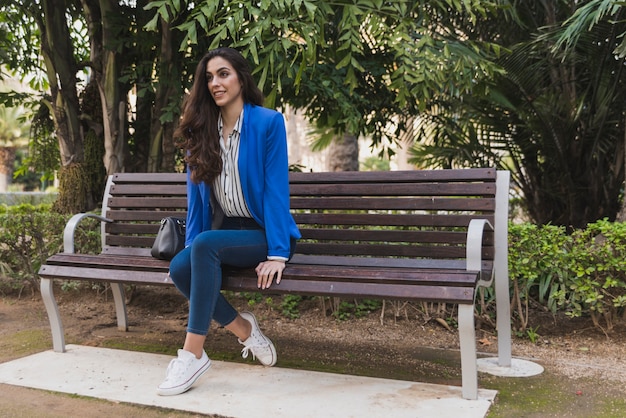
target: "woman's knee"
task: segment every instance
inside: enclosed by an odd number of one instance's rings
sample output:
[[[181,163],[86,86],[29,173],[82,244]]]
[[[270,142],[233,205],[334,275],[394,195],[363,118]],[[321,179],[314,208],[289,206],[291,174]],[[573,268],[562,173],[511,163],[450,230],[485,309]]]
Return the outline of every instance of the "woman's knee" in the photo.
[[[179,253],[171,260],[169,268],[169,275],[173,282],[177,287],[181,284],[190,280],[191,273],[190,252],[189,246]]]
[[[203,257],[209,256],[218,252],[224,244],[224,238],[221,233],[216,233],[216,231],[205,231],[197,236],[194,240],[191,246],[191,250],[192,258],[194,253],[198,254],[202,254]]]

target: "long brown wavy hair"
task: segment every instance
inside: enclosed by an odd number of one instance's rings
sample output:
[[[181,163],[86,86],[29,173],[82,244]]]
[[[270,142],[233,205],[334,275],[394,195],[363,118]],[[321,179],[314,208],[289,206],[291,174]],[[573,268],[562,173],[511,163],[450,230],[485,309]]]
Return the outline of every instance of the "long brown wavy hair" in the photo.
[[[219,175],[222,169],[222,160],[220,154],[218,123],[220,109],[215,102],[209,91],[206,70],[208,62],[215,57],[221,57],[229,62],[233,67],[242,86],[242,94],[244,102],[262,106],[264,101],[263,94],[254,81],[247,61],[237,50],[225,47],[209,51],[198,64],[195,72],[193,85],[189,94],[184,101],[181,120],[179,125],[174,134],[175,138],[178,138],[178,145],[185,150],[185,161],[191,171],[191,180],[197,183],[204,181],[210,183]]]

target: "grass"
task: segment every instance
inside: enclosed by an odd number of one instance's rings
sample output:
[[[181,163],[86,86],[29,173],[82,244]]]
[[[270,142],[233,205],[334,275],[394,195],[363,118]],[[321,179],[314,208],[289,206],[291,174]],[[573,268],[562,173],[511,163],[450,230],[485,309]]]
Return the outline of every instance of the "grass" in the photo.
[[[545,370],[542,375],[525,378],[498,378],[490,376],[482,376],[480,381],[482,387],[498,390],[498,395],[495,403],[489,410],[488,418],[533,417],[584,417],[621,418],[626,416],[626,402],[622,388],[615,388],[601,380],[593,379],[565,379],[561,376]]]

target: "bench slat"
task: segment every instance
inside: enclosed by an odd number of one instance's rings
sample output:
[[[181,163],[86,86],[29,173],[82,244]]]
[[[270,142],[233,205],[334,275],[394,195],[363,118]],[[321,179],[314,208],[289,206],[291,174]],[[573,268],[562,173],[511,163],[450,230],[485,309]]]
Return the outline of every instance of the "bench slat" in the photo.
[[[399,257],[415,257],[438,258],[450,259],[451,258],[465,258],[465,247],[441,246],[425,246],[395,245],[364,243],[363,244],[355,243],[344,244],[334,243],[318,243],[298,242],[297,247],[298,252],[304,254],[351,255],[357,254],[359,255]],[[482,254],[487,259],[493,259],[494,248],[485,247]]]
[[[284,271],[284,277],[288,279],[303,280],[326,280],[356,283],[398,284],[418,286],[435,285],[475,288],[477,282],[478,272],[462,270],[440,270],[436,269],[430,270],[379,268],[352,266],[344,266],[346,267],[290,264]],[[239,271],[227,269],[229,276],[237,276]]]
[[[463,270],[466,266],[465,260],[453,259],[431,259],[397,258],[367,257],[349,256],[325,255],[313,255],[295,254],[289,263],[290,264],[324,265],[329,266],[352,266],[357,265],[367,267],[380,267],[426,269],[451,270]],[[493,267],[493,262],[489,260],[483,260],[482,265],[482,270],[491,270]]]
[[[406,230],[402,231],[398,230],[346,229],[312,228],[299,228],[304,239],[346,241],[358,241],[362,240],[373,241],[400,242],[413,243],[446,243],[451,244],[464,245],[466,241],[466,233],[463,231],[424,231]]]
[[[293,172],[289,174],[291,183],[295,184],[318,183],[339,183],[386,182],[390,181],[399,182],[409,182],[413,183],[437,181],[441,182],[452,181],[496,181],[496,170],[492,168],[469,168],[471,169],[419,170],[376,172],[376,176],[372,177],[370,172]],[[159,183],[185,182],[186,174],[182,173],[117,173],[113,175],[113,179],[116,184],[127,183],[138,183],[142,184]]]
[[[475,219],[477,215],[467,214],[392,214],[356,213],[304,213],[295,211],[293,215],[297,224],[353,225],[394,226],[418,227],[422,226],[439,227],[458,227],[467,228],[471,219]],[[492,224],[494,223],[494,214],[484,213],[480,217],[487,220]]]
[[[147,247],[121,247],[109,246],[104,248],[102,252],[103,255],[120,255],[124,256],[145,257],[151,257],[151,247],[145,248]]]
[[[316,196],[323,197],[346,196],[436,196],[495,196],[495,183],[434,183],[414,184],[380,183],[354,184],[336,183],[334,184],[294,184],[290,186],[290,192],[291,196]]]
[[[40,268],[39,274],[42,278],[74,280],[82,280],[99,281],[119,283],[131,283],[161,285],[172,285],[171,281],[166,281],[167,276],[167,272],[155,272],[155,271],[101,268],[97,268],[92,266],[85,267],[64,265],[45,265]]]
[[[148,256],[135,256],[115,254],[111,255],[107,254],[94,255],[88,254],[59,253],[50,257],[47,261],[47,265],[62,265],[69,266],[73,265],[80,266],[90,266],[104,268],[118,268],[122,267],[134,270],[156,271],[167,272],[169,267],[169,262]]]
[[[135,184],[113,184],[109,192],[113,195],[138,196],[186,196],[186,192],[180,188],[178,184],[174,183],[158,184],[139,183]]]
[[[410,300],[419,300],[433,302],[440,302],[466,304],[473,303],[475,289],[466,287],[421,286],[375,283],[360,283],[311,280],[299,281],[286,278],[282,280],[280,285],[275,287],[274,291],[281,293],[291,293],[307,295],[365,298],[376,298]],[[223,286],[226,290],[241,291],[258,291],[255,279],[230,275],[225,278]]]
[[[161,224],[153,223],[149,224],[143,223],[123,223],[119,222],[117,223],[113,223],[107,227],[107,233],[116,235],[121,234],[149,234],[153,240],[158,230]]]
[[[157,209],[166,208],[176,208],[187,209],[187,202],[186,197],[131,197],[123,196],[121,197],[112,197],[108,199],[108,206],[110,209],[121,208],[153,208]]]
[[[140,184],[163,183],[184,183],[186,180],[186,173],[117,173],[113,175],[113,180],[115,184]]]
[[[153,235],[147,236],[118,235],[107,235],[106,240],[106,244],[108,245],[124,247],[138,247],[151,248],[153,244],[155,239]]]
[[[477,198],[441,198],[437,197],[427,198],[379,198],[375,197],[369,198],[362,197],[333,198],[322,196],[311,196],[304,198],[295,196],[291,198],[291,208],[313,210],[317,209],[338,210],[410,210],[433,211],[439,210],[454,211],[485,211],[492,212],[496,209],[493,199]]]
[[[119,210],[117,211],[111,210],[106,211],[106,217],[115,221],[124,221],[122,222],[138,221],[159,222],[163,217],[172,216],[184,218],[186,215],[185,211],[152,210]],[[112,224],[108,224],[106,226],[108,227]]]
[[[370,172],[320,172],[308,173],[298,172],[290,173],[290,183],[296,184],[303,183],[357,183],[370,182],[370,183],[395,181],[396,182],[408,182],[413,183],[438,181],[442,182],[449,181],[495,181],[497,173],[495,168],[472,168],[471,169],[421,170],[376,172],[376,176],[372,176]]]

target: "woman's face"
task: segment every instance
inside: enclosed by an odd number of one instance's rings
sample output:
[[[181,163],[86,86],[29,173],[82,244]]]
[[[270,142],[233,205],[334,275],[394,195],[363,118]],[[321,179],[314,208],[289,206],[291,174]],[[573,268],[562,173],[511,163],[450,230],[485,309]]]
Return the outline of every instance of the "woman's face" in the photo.
[[[207,64],[206,71],[207,86],[209,91],[217,105],[222,108],[236,104],[240,105],[243,103],[242,86],[239,80],[237,73],[228,60],[218,56],[209,60]]]

